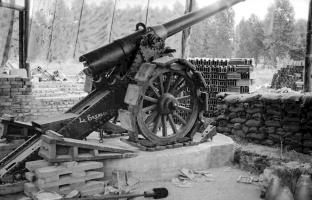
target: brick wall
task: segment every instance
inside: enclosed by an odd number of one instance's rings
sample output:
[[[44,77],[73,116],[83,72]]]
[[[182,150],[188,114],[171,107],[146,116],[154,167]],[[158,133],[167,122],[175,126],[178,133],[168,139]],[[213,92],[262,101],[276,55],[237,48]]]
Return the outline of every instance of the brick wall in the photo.
[[[15,116],[19,119],[22,120],[26,118],[30,115],[31,111],[31,105],[32,95],[31,97],[32,86],[31,82],[29,78],[23,78],[8,76],[4,76],[0,77],[0,116],[7,114]]]
[[[218,105],[217,130],[218,132],[246,139],[251,142],[271,146],[280,146],[281,142],[286,148],[295,150],[299,152],[310,153],[312,150],[312,94],[287,93],[289,94],[255,94],[219,96],[222,100],[222,104]]]
[[[37,82],[32,83],[28,78],[16,78],[9,76],[5,77],[0,77],[1,84],[0,85],[0,117],[6,114],[16,117],[17,120],[24,121],[29,121],[51,116],[63,113],[87,95],[83,90],[83,83],[67,82],[59,82],[55,81],[47,82]]]

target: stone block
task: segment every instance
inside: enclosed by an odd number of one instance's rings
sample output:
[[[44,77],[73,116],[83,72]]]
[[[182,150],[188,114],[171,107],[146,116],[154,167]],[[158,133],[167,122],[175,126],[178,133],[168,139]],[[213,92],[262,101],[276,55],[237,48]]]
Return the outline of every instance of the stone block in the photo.
[[[25,183],[24,184],[24,194],[28,196],[29,197],[33,197],[33,194],[38,192],[39,190],[33,183],[29,182]]]
[[[33,172],[37,169],[50,166],[53,165],[47,161],[43,160],[37,160],[35,161],[26,162],[25,167],[27,169],[31,172]]]
[[[25,175],[26,180],[31,181],[29,182],[34,182],[35,180],[35,174],[32,172],[26,172]]]
[[[89,196],[98,194],[104,192],[105,188],[106,182],[102,181],[91,181],[89,182],[82,187],[81,186],[80,192],[82,196]]]

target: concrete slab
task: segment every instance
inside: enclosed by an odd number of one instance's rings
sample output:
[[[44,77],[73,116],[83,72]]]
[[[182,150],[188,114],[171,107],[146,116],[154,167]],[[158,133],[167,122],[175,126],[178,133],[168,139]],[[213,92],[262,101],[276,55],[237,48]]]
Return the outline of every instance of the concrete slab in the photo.
[[[175,176],[181,168],[200,169],[205,169],[223,166],[232,161],[234,156],[234,142],[231,138],[221,134],[217,134],[212,141],[200,144],[196,146],[183,147],[174,149],[168,149],[160,151],[150,152],[146,152],[132,147],[131,150],[134,150],[138,155],[137,157],[122,159],[111,159],[103,161],[104,174],[106,178],[111,178],[112,172],[115,170],[121,170],[128,171],[130,175],[142,181],[169,180]],[[127,148],[128,145],[119,141],[110,139],[112,140],[105,140],[104,145],[107,141],[111,145],[115,144],[117,146]]]

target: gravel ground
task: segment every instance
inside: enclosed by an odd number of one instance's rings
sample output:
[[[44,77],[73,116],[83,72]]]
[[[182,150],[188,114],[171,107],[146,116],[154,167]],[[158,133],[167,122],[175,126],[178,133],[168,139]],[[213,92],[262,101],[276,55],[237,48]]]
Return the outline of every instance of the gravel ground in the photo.
[[[220,167],[222,168],[209,169],[212,175],[213,181],[207,182],[191,182],[190,187],[179,187],[175,185],[170,181],[144,182],[140,183],[136,186],[137,192],[141,192],[150,190],[157,187],[163,187],[167,188],[169,192],[169,196],[164,199],[171,200],[204,200],[202,199],[211,200],[231,200],[235,199],[244,200],[260,200],[260,190],[258,184],[251,184],[237,183],[236,181],[239,176],[251,176],[247,172],[237,169],[233,167]],[[4,196],[0,196],[0,200],[18,200],[24,196],[21,194],[15,194],[17,195]],[[143,197],[139,197],[138,200],[144,199]]]
[[[170,195],[165,199],[172,200],[204,200],[202,199],[211,200],[232,200],[236,199],[243,200],[260,200],[260,187],[254,183],[252,184],[237,183],[236,181],[239,176],[251,176],[247,172],[237,169],[233,167],[221,167],[223,168],[210,169],[212,176],[215,180],[210,182],[197,182],[192,183],[191,187],[185,188],[175,186],[171,181],[155,182],[146,182],[138,184],[138,188],[143,188],[139,191],[147,191],[153,188],[160,187],[164,187],[168,189]],[[139,199],[145,199],[143,198],[136,198]]]

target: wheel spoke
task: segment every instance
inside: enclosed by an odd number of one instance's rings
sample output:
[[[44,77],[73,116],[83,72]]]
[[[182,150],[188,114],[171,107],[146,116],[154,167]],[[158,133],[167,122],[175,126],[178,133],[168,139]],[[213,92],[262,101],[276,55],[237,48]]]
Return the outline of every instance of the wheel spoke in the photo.
[[[158,100],[149,96],[144,96],[144,100],[146,100],[153,103],[157,103],[158,101]]]
[[[177,89],[175,93],[174,91],[175,95],[177,95],[183,91],[186,90],[186,85],[181,86],[179,89]]]
[[[164,78],[162,74],[161,73],[159,77],[160,81],[160,84],[161,94],[164,94],[165,90],[164,92]]]
[[[173,115],[181,122],[185,125],[188,123],[183,119],[183,117],[178,114],[179,113],[174,112]]]
[[[162,124],[162,131],[163,137],[166,137],[167,135],[166,118],[165,114],[164,116],[163,114],[161,118]]]
[[[169,114],[168,116],[169,122],[173,130],[174,134],[177,134],[178,131],[177,130],[173,119],[172,114]]]
[[[178,88],[184,81],[184,80],[182,76],[179,76],[179,77],[175,82],[173,86],[170,90],[172,92]]]
[[[171,79],[172,73],[172,71],[167,78],[166,82],[167,84],[166,83],[165,93],[169,92]]]
[[[183,100],[191,98],[191,95],[188,95],[184,96],[175,98],[179,101],[179,100]]]
[[[148,116],[145,121],[146,125],[148,125],[154,121],[158,114],[158,112],[157,111],[153,111],[151,114],[151,115]]]
[[[161,115],[158,115],[156,119],[156,123],[154,125],[153,131],[156,135],[161,122]]]
[[[192,113],[192,109],[182,106],[177,106],[176,108],[182,111],[189,112],[187,113]]]
[[[150,106],[149,106],[142,109],[142,110],[144,113],[148,111],[153,110],[155,109],[157,105],[155,104]]]
[[[159,92],[158,92],[156,87],[151,83],[149,85],[152,89],[154,93],[155,93],[157,97],[161,97],[160,96]]]

